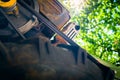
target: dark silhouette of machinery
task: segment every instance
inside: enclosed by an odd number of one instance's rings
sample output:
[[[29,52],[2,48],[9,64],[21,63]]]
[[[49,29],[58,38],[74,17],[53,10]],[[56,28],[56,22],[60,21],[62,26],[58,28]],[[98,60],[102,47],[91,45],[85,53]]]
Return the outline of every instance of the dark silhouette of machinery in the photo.
[[[55,0],[17,0],[19,1],[13,0],[0,0],[0,79],[3,80],[9,79],[16,80],[113,80],[114,76],[114,72],[109,68],[105,66],[100,63],[90,55],[83,49],[73,41],[74,38],[77,34],[80,29],[80,26],[72,22],[69,22],[70,17],[69,12],[59,1]],[[51,39],[54,37],[53,41]]]

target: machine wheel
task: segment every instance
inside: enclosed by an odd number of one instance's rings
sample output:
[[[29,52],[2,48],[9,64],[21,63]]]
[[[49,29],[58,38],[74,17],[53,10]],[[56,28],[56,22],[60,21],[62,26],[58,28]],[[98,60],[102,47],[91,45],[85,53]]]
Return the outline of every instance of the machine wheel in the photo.
[[[88,59],[86,59],[86,63],[84,64],[82,63],[81,58],[81,52],[79,52],[78,59],[78,63],[76,64],[74,59],[73,54],[70,50],[52,46],[49,41],[45,38],[41,37],[28,40],[27,40],[16,43],[10,42],[12,43],[4,43],[4,44],[0,43],[0,65],[1,63],[0,70],[0,80],[103,80],[103,77],[101,69],[91,61]],[[5,44],[5,46],[3,45]]]

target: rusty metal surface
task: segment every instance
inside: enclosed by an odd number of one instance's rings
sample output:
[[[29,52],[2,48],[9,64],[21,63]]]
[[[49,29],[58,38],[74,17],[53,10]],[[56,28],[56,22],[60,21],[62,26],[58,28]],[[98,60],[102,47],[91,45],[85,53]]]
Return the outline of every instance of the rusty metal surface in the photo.
[[[63,26],[67,21],[68,23],[68,21],[70,18],[69,12],[62,6],[61,5],[57,0],[38,0],[39,5],[40,9],[39,7],[40,11],[40,13],[41,13],[51,21],[54,23],[52,24],[55,24],[59,30],[62,26],[63,28]]]

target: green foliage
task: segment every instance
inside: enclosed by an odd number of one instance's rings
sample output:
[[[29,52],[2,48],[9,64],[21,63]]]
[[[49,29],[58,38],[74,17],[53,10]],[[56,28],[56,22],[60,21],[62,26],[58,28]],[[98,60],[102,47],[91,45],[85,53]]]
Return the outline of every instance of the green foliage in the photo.
[[[76,38],[77,39],[81,38],[83,41],[82,43],[79,42],[80,46],[84,42],[84,45],[82,47],[86,49],[88,52],[101,58],[102,59],[110,62],[117,65],[119,61],[119,65],[120,63],[120,4],[117,2],[112,2],[109,0],[94,1],[88,0],[88,4],[84,9],[79,15],[72,19],[72,21],[77,21],[81,27],[81,30],[79,34]]]
[[[76,12],[78,13],[76,14],[70,11],[76,10],[77,9],[72,9],[70,4],[69,6],[68,4],[67,7],[71,13],[72,17],[71,21],[73,21],[77,23],[81,26],[81,29],[79,34],[76,38],[75,41],[81,46],[85,49],[91,54],[96,56],[102,59],[112,63],[113,64],[117,65],[119,64],[120,66],[120,1],[118,0],[115,1],[117,2],[113,2],[116,0],[87,0],[84,5],[84,9]],[[69,4],[71,0],[67,0],[69,1]],[[62,0],[64,1],[66,0]]]

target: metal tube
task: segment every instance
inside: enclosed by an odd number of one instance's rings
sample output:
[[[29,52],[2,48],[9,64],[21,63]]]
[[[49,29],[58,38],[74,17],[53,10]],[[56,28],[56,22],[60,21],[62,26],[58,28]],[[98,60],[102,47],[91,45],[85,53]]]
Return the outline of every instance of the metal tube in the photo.
[[[18,34],[21,38],[25,40],[26,39],[24,35],[21,33],[19,31],[15,26],[11,20],[9,18],[5,12],[0,8],[0,11],[8,21],[10,25],[11,25],[14,30],[15,28],[16,33],[18,33]]]
[[[54,32],[61,36],[69,43],[73,46],[78,46],[79,48],[78,44],[77,44],[66,36],[66,35],[58,30],[55,26],[55,25],[45,18],[40,14],[30,7],[25,3],[23,1],[19,1],[21,4],[22,5],[28,10],[32,13],[37,17],[39,21],[41,21],[47,26]]]

